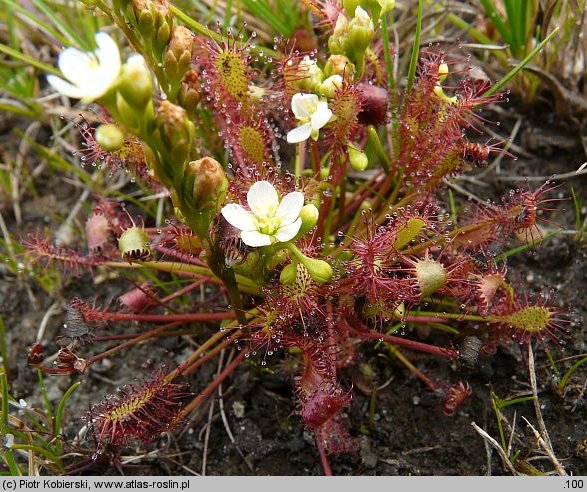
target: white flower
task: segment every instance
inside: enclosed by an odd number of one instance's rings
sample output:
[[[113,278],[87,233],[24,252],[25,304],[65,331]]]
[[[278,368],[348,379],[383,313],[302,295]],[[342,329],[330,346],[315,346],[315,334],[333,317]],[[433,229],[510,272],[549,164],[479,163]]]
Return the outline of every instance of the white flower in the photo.
[[[97,33],[95,37],[97,48],[94,52],[84,52],[72,47],[66,49],[59,54],[58,65],[66,80],[54,75],[48,75],[47,79],[51,86],[62,94],[74,98],[81,99],[85,102],[90,102],[99,98],[110,88],[120,73],[121,67],[121,59],[118,47],[114,40],[107,33]]]
[[[250,211],[238,204],[230,204],[223,207],[221,213],[228,222],[241,231],[240,236],[243,242],[247,245],[253,247],[267,246],[277,242],[287,242],[294,238],[299,231],[302,221],[300,214],[304,204],[304,195],[299,192],[293,192],[286,195],[280,203],[276,190],[269,181],[257,181],[249,190],[247,194],[247,200]]]
[[[326,101],[320,101],[317,95],[297,93],[293,96],[291,106],[296,119],[300,120],[302,124],[292,130],[287,134],[287,141],[290,143],[297,143],[306,140],[310,137],[315,140],[318,140],[319,130],[329,122],[333,115],[331,110],[329,109]]]

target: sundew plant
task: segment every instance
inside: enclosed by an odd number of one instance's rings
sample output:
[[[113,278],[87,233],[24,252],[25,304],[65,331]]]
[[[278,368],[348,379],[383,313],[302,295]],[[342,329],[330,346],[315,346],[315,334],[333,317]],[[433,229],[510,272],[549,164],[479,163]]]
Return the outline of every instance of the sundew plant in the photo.
[[[509,279],[503,251],[512,244],[538,247],[548,226],[552,184],[520,185],[495,202],[471,204],[457,215],[446,200],[446,186],[451,177],[487,163],[496,154],[506,153],[501,143],[485,137],[486,106],[507,104],[507,97],[469,65],[467,54],[457,45],[419,47],[421,9],[413,45],[404,54],[390,39],[394,0],[310,0],[294,5],[301,24],[292,34],[272,40],[246,25],[207,27],[165,0],[88,0],[87,6],[113,24],[96,32],[92,47],[66,46],[57,54],[56,69],[45,78],[52,91],[92,106],[97,124],[81,118],[69,123],[81,136],[81,165],[94,166],[106,174],[128,172],[143,188],[166,200],[160,224],[120,201],[96,197],[86,224],[86,248],[73,250],[40,233],[24,240],[28,267],[57,263],[67,276],[106,270],[128,275],[133,288],[109,305],[97,285],[92,299],[70,298],[57,354],[50,363],[33,351],[30,363],[45,374],[86,376],[104,358],[129,351],[138,344],[178,336],[191,326],[200,343],[176,368],[162,363],[108,398],[97,395],[84,419],[94,442],[93,461],[105,456],[113,461],[133,441],[149,442],[184,425],[192,415],[242,363],[279,372],[282,358],[293,359],[296,416],[313,434],[326,474],[337,453],[357,452],[358,441],[345,416],[355,390],[344,374],[345,368],[359,363],[365,351],[383,345],[435,396],[437,411],[452,416],[475,390],[458,369],[495,353],[500,344],[557,343],[568,325],[546,287],[544,296],[533,296]],[[134,320],[134,334],[105,351],[97,332]],[[453,368],[450,380],[417,368],[409,359],[421,352]],[[224,352],[228,360],[205,388],[192,385],[194,372]],[[171,293],[162,291],[157,281],[179,279]],[[205,295],[205,303],[195,302],[195,292]]]

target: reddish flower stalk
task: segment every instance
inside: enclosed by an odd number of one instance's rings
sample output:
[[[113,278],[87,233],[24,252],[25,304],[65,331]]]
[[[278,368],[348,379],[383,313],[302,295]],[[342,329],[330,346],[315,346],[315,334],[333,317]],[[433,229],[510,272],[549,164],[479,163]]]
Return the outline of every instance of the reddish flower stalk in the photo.
[[[185,406],[177,417],[177,421],[181,421],[186,418],[189,414],[208,398],[218,387],[225,379],[229,377],[232,373],[240,364],[244,360],[246,355],[246,351],[241,351],[223,371],[217,375],[213,381],[205,388],[189,403]]]
[[[372,330],[364,326],[360,329],[357,329],[349,325],[349,326],[353,333],[365,340],[382,340],[393,345],[431,354],[450,360],[457,360],[459,357],[458,351],[454,349],[436,346],[417,341],[384,334],[374,330]]]
[[[186,365],[182,366],[181,373],[186,376],[190,375],[202,365],[217,355],[223,350],[234,344],[235,341],[242,337],[242,334],[239,330],[238,332],[229,337],[228,337],[204,355],[200,351],[200,357],[194,362],[190,365]],[[189,359],[193,361],[194,357],[192,353]]]

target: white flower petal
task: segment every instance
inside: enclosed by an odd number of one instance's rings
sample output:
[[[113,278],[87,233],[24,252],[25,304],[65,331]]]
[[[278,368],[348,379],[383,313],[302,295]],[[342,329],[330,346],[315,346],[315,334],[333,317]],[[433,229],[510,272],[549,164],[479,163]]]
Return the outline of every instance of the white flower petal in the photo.
[[[83,81],[86,77],[91,65],[92,61],[91,57],[87,54],[75,48],[70,47],[64,50],[59,54],[58,61],[58,65],[65,78],[76,85],[81,85]]]
[[[298,143],[307,140],[310,136],[312,131],[312,127],[310,123],[307,123],[302,125],[295,128],[288,132],[287,137],[287,143]]]
[[[326,101],[321,101],[318,105],[314,113],[311,118],[311,125],[314,130],[318,130],[327,124],[332,116],[332,111],[328,107]]]
[[[302,222],[301,218],[299,218],[294,222],[279,228],[274,235],[278,242],[285,242],[289,241],[294,238],[299,231],[301,226]]]
[[[306,94],[298,93],[293,96],[291,104],[292,110],[296,118],[301,120],[310,118],[316,109],[319,102],[318,96],[314,94]]]
[[[299,216],[304,203],[304,195],[299,192],[291,192],[284,197],[279,205],[275,216],[282,218],[282,226],[284,226],[293,223]]]
[[[256,230],[256,224],[254,215],[239,204],[228,204],[222,208],[221,212],[223,216],[230,224],[238,229],[247,231]]]
[[[266,246],[271,245],[272,241],[270,236],[266,234],[261,233],[255,230],[253,231],[241,231],[241,239],[247,246],[254,247]]]
[[[79,99],[83,98],[86,94],[86,90],[77,86],[75,86],[66,81],[61,78],[54,75],[48,75],[47,80],[52,87],[60,93],[66,96],[73,98]]]
[[[273,216],[279,204],[277,192],[271,183],[267,181],[259,181],[252,185],[247,194],[247,201],[250,209],[256,216],[261,218]]]
[[[95,53],[101,70],[109,81],[108,87],[111,85],[115,78],[119,75],[121,68],[121,60],[119,48],[115,41],[106,33],[100,32],[95,35],[96,43],[98,47]],[[108,89],[106,88],[104,92]]]

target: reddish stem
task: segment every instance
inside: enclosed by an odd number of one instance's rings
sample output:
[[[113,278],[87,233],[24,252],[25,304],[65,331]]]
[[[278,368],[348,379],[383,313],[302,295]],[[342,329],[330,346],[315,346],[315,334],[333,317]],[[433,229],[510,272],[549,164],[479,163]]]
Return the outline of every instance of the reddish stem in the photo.
[[[332,202],[335,198],[333,193],[322,200],[319,211],[319,216],[322,220],[319,220],[316,231],[313,236],[313,240],[316,241],[324,235],[326,222],[328,219]],[[340,159],[337,159],[331,166],[329,180],[332,190],[336,190],[344,174],[345,167]]]
[[[319,453],[321,461],[325,476],[334,476],[325,450],[323,444],[315,433],[315,439],[316,443]]]
[[[184,253],[180,251],[173,250],[173,249],[158,245],[154,245],[153,248],[165,256],[169,256],[178,259],[182,262],[188,263],[200,266],[206,267],[207,265],[196,257],[192,257],[189,253]]]
[[[247,352],[241,351],[229,365],[219,374],[215,378],[209,385],[205,388],[187,405],[183,409],[178,417],[178,421],[182,421],[188,415],[212,394],[217,388],[238,366],[244,359]]]
[[[381,185],[382,181],[379,180],[384,173],[380,173],[375,175],[366,182],[359,187],[353,194],[349,200],[349,204],[345,207],[343,216],[347,217],[353,214],[361,205],[365,201],[367,197],[373,194],[373,190],[377,190],[377,188]]]
[[[167,303],[172,300],[177,298],[195,289],[208,282],[208,278],[204,278],[196,282],[192,283],[173,293],[161,299],[161,303]]]
[[[321,169],[320,164],[320,156],[318,148],[317,142],[312,140],[311,145],[312,165],[313,171],[315,176],[320,176]]]
[[[401,346],[410,349],[435,355],[450,360],[455,360],[459,358],[459,354],[457,350],[449,348],[440,347],[400,337],[388,335],[369,329],[359,330],[351,326],[350,327],[355,334],[364,339],[381,340],[396,346]]]
[[[239,332],[224,340],[219,344],[197,360],[190,365],[187,366],[180,371],[182,375],[186,376],[194,372],[198,368],[206,362],[216,356],[219,352],[233,344],[235,340],[241,337],[243,333]]]
[[[122,350],[131,346],[141,341],[152,337],[158,333],[168,328],[177,326],[182,323],[178,321],[167,323],[149,331],[140,336],[136,337],[131,340],[120,345],[118,345],[102,353],[95,356],[89,360],[89,365],[90,365],[102,359]]]
[[[144,335],[141,333],[126,333],[128,334],[107,335],[103,336],[99,336],[92,338],[93,342],[117,341],[118,340],[130,340],[138,337]],[[189,329],[185,329],[183,330],[170,332],[160,333],[155,334],[150,338],[169,337],[188,335],[194,335],[194,331]]]

